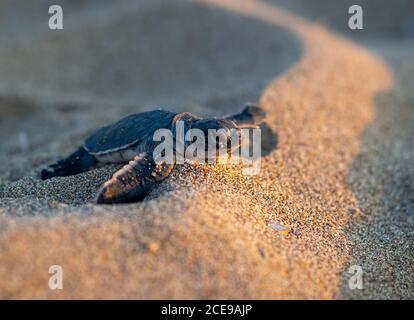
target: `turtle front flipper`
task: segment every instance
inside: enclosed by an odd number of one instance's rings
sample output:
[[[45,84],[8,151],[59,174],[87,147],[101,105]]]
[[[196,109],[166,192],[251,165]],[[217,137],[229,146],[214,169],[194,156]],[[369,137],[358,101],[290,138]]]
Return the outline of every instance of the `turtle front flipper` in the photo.
[[[239,127],[248,126],[253,126],[258,124],[262,121],[263,121],[266,115],[266,112],[257,104],[252,103],[248,103],[244,109],[240,113],[232,115],[225,117],[226,120],[231,120],[235,122]]]
[[[104,183],[95,200],[96,204],[107,204],[124,203],[140,201],[161,181],[167,178],[170,174],[174,167],[174,164],[160,163],[157,164],[149,153],[145,152],[140,154],[121,169],[115,173],[111,179]]]
[[[66,158],[59,161],[49,166],[41,171],[41,179],[44,180],[49,179],[53,177],[64,176],[68,176],[78,174],[90,170],[98,163],[95,157],[89,153],[82,147],[81,147]]]

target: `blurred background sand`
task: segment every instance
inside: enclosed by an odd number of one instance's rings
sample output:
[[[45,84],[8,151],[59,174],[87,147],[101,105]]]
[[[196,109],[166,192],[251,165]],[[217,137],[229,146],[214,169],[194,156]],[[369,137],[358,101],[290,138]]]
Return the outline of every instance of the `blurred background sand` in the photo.
[[[47,11],[50,1],[2,1],[0,13],[0,133],[3,138],[0,146],[0,298],[345,298],[414,298],[413,230],[414,184],[414,93],[414,7],[411,1],[363,1],[365,30],[351,32],[347,27],[349,1],[153,1],[63,1],[64,30],[53,32],[47,29]],[[96,128],[125,115],[161,106],[174,111],[190,111],[202,116],[219,116],[239,110],[245,101],[260,100],[268,112],[261,171],[258,176],[244,177],[236,167],[181,167],[142,203],[109,207],[95,206],[89,203],[98,188],[117,169],[112,166],[72,177],[58,178],[43,182],[38,179],[39,168],[69,152]],[[48,290],[49,265],[60,264],[64,271],[64,291]],[[364,290],[349,290],[347,269],[354,264],[362,266],[364,273]],[[288,235],[276,231],[269,225],[276,222],[291,228]]]

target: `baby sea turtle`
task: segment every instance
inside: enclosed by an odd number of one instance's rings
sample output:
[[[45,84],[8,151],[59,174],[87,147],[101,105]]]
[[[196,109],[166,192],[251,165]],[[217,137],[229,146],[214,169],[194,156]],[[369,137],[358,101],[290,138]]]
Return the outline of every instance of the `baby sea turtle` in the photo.
[[[167,178],[173,170],[175,163],[159,163],[154,160],[153,155],[154,148],[160,143],[153,140],[154,132],[159,129],[169,129],[174,132],[177,121],[183,121],[185,130],[194,129],[201,129],[207,138],[209,129],[225,129],[227,142],[231,139],[230,133],[231,129],[238,129],[242,127],[253,126],[263,120],[265,113],[258,105],[248,104],[241,113],[221,118],[202,119],[188,112],[178,113],[160,110],[139,113],[128,116],[115,123],[98,130],[86,139],[83,145],[66,158],[51,165],[41,171],[41,179],[45,180],[53,177],[75,175],[92,169],[104,164],[118,163],[127,164],[114,174],[111,179],[103,184],[95,200],[99,204],[125,203],[142,200],[159,182]]]

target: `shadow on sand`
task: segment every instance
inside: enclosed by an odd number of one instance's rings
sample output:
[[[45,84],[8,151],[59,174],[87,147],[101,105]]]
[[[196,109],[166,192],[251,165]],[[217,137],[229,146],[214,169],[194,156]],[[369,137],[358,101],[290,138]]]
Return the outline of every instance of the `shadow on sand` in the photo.
[[[414,142],[414,98],[401,69],[397,67],[395,85],[392,91],[378,95],[375,102],[375,120],[365,131],[362,138],[361,152],[355,159],[349,171],[349,182],[352,190],[358,200],[359,208],[355,210],[350,209],[349,214],[356,216],[346,225],[345,232],[352,245],[352,251],[348,266],[357,265],[362,267],[363,273],[363,290],[350,290],[348,282],[351,275],[345,270],[341,291],[339,297],[343,298],[398,299],[413,297],[414,291],[414,266],[413,262],[414,254],[413,228],[414,210],[414,158],[412,153]],[[388,59],[391,66],[397,66],[394,60]]]

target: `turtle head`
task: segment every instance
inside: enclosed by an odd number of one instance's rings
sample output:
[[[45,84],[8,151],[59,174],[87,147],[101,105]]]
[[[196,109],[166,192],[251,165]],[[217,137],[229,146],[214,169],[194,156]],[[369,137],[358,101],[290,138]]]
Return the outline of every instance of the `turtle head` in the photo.
[[[191,129],[196,129],[201,130],[198,132],[203,132],[204,137],[205,141],[205,147],[207,152],[209,147],[218,149],[221,151],[225,149],[227,154],[233,153],[236,149],[240,147],[241,132],[239,128],[234,121],[225,119],[217,119],[214,118],[210,119],[201,119],[196,121],[191,125]]]
[[[231,154],[240,147],[241,139],[241,130],[233,120],[227,119],[218,119],[214,118],[206,119],[201,119],[188,113],[183,113],[178,115],[174,118],[173,129],[173,134],[176,142],[175,147],[175,151],[179,153],[184,152],[193,155],[195,160],[203,162],[217,156],[217,150],[219,156],[227,156]],[[177,147],[180,140],[184,149]],[[203,153],[198,153],[204,149]]]

